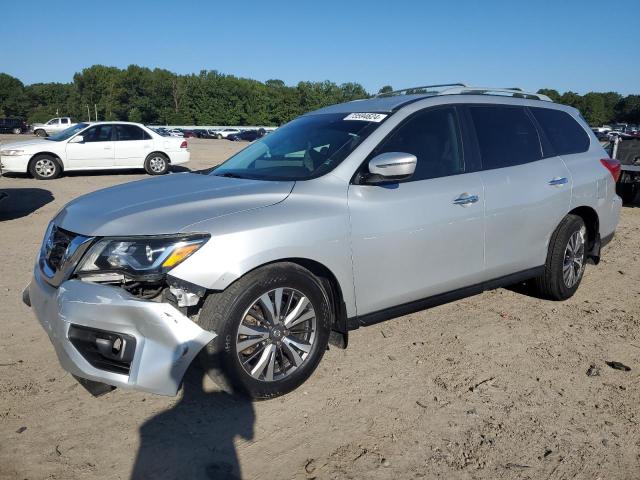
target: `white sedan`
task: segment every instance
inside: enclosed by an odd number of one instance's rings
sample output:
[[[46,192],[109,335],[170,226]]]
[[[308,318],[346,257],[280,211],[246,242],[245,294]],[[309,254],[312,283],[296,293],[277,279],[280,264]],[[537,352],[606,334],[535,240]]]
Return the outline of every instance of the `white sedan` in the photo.
[[[167,173],[172,165],[178,165],[188,162],[190,158],[187,142],[181,138],[164,137],[141,124],[125,122],[98,122],[96,123],[79,123],[55,135],[45,138],[4,144],[0,145],[0,172],[30,173],[37,179],[52,179],[57,177],[64,171],[143,168],[149,175],[159,175]]]

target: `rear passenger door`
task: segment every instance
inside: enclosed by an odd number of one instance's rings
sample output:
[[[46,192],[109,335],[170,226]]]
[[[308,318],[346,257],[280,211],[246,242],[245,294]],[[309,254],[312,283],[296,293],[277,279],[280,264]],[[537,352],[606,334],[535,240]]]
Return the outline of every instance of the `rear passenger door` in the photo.
[[[150,135],[138,126],[127,124],[117,124],[115,127],[115,162],[116,166],[138,168],[143,167],[147,155],[153,151],[153,141]]]
[[[505,105],[468,105],[468,116],[474,128],[482,165],[482,178],[485,189],[485,262],[487,279],[493,279],[544,265],[550,236],[569,209],[571,194],[571,176],[562,159],[550,152],[545,140],[538,130],[534,119],[526,107]]]
[[[478,283],[483,279],[483,190],[481,175],[473,161],[474,157],[466,154],[466,145],[461,134],[458,111],[453,107],[437,107],[418,111],[406,119],[377,146],[361,168],[367,169],[368,160],[379,154],[387,152],[403,152],[416,155],[417,163],[415,173],[409,180],[385,185],[350,184],[348,198],[351,227],[353,264],[358,316],[363,315]]]

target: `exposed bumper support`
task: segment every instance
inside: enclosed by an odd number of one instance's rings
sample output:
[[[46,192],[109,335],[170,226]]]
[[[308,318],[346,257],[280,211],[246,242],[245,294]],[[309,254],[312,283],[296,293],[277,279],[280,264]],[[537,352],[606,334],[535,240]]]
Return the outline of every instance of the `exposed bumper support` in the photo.
[[[63,368],[77,377],[109,385],[167,395],[175,395],[180,386],[185,371],[198,352],[217,335],[201,328],[169,304],[141,300],[118,288],[75,280],[64,281],[57,290],[44,281],[36,266],[33,279],[22,299],[32,307],[36,316],[48,334]],[[97,368],[87,358],[69,339],[69,329],[72,324],[134,337],[135,349],[128,374]]]

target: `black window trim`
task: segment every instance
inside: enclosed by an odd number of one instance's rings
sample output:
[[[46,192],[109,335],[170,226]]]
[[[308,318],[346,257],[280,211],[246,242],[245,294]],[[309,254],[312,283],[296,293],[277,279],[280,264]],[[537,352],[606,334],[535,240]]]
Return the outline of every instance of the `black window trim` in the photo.
[[[123,123],[115,123],[111,125],[115,126],[112,133],[112,140],[117,142],[120,141],[139,141],[152,140],[153,137],[151,135],[138,125],[129,124]],[[143,132],[143,138],[136,140],[119,140],[118,136],[117,131],[118,126],[130,127],[134,127]]]
[[[592,144],[592,140],[591,136],[581,123],[576,120],[571,114],[561,109],[548,108],[544,107],[534,106],[536,107],[526,107],[529,111],[530,115],[539,131],[541,136],[545,138],[548,143],[550,151],[554,154],[549,156],[556,156],[561,157],[562,155],[555,153],[555,149],[554,149],[550,140],[546,135],[542,127],[535,117],[535,115],[532,109],[549,110],[556,111],[568,116],[573,122],[577,124],[580,129],[584,134],[588,141],[586,150],[578,152],[563,154],[566,155],[573,155],[580,154],[588,152],[591,148]],[[579,114],[581,118],[583,118],[581,114]]]
[[[529,110],[529,106],[525,105],[496,103],[474,103],[461,104],[466,113],[465,117],[468,124],[468,128],[472,133],[474,150],[478,157],[479,165],[479,171],[488,171],[497,170],[505,168],[510,168],[533,163],[550,158],[557,157],[553,151],[550,143],[533,115]],[[525,113],[532,123],[538,135],[542,155],[540,159],[515,165],[492,168],[485,168],[482,161],[482,157],[478,140],[478,135],[470,112],[470,108],[476,106],[494,106],[510,108],[519,108],[524,109]],[[547,156],[544,143],[548,144],[551,154]]]
[[[463,171],[449,175],[417,180],[411,177],[401,180],[392,180],[388,183],[396,184],[403,183],[428,181],[451,177],[479,171],[478,155],[467,147],[471,139],[466,120],[463,115],[459,107],[465,104],[440,104],[419,109],[411,113],[382,138],[368,154],[352,176],[349,184],[361,184],[356,179],[363,173],[368,173],[368,163],[376,155],[376,151],[379,146],[384,144],[387,140],[414,117],[427,111],[431,111],[448,108],[453,110],[455,115],[458,128],[458,133],[462,151]]]
[[[81,135],[84,137],[86,132],[93,128],[95,128],[105,126],[110,126],[112,127],[111,132],[111,139],[109,140],[104,140],[100,142],[87,142],[90,143],[98,143],[111,141],[115,141],[115,124],[111,123],[102,123],[98,124],[95,124],[91,125],[91,124],[86,128],[80,132],[77,133],[73,136]]]

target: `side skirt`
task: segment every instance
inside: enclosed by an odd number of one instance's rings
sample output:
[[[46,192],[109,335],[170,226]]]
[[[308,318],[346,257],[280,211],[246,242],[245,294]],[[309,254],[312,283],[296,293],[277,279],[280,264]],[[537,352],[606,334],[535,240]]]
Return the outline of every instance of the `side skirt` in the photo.
[[[458,289],[400,305],[391,307],[381,310],[360,316],[349,318],[347,324],[350,330],[356,329],[360,326],[367,326],[371,325],[436,306],[448,303],[481,293],[484,291],[512,285],[541,275],[544,271],[544,266],[540,266],[466,287]]]

